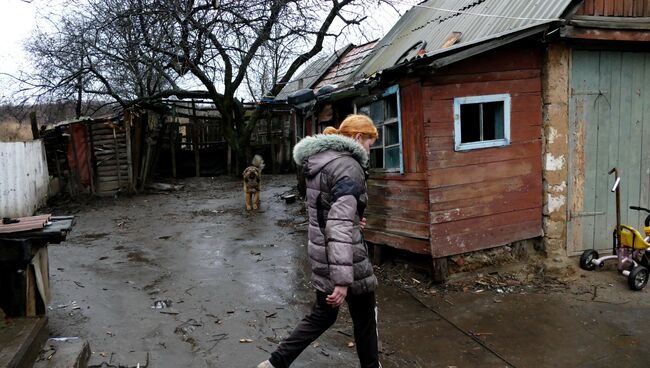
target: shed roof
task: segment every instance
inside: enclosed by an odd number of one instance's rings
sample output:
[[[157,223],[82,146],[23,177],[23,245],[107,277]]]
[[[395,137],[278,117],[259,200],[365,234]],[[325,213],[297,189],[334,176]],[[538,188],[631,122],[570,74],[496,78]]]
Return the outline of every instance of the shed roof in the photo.
[[[316,82],[321,79],[324,73],[346,52],[353,46],[349,44],[344,47],[331,54],[325,55],[317,59],[311,63],[297,76],[287,83],[274,99],[277,101],[287,100],[288,95],[295,91],[305,88],[312,88]]]
[[[357,71],[354,77],[359,79],[420,56],[430,57],[442,52],[494,39],[499,37],[557,21],[562,17],[573,0],[428,0],[414,6],[400,19],[384,38],[380,40],[364,63]],[[455,32],[460,33],[458,40],[450,46],[442,47]]]
[[[339,61],[331,65],[320,81],[316,84],[315,89],[330,84],[345,84],[370,53],[377,42],[377,40],[358,46],[352,47],[341,57]]]

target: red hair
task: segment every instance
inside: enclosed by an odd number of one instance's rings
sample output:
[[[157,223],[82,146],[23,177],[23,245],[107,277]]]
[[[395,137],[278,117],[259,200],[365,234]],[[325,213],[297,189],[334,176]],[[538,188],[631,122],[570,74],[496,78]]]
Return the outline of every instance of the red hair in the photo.
[[[372,120],[368,116],[360,114],[353,114],[347,116],[340,125],[338,129],[330,126],[324,129],[323,134],[338,134],[353,138],[358,134],[362,134],[365,138],[376,139],[378,138],[378,132]]]

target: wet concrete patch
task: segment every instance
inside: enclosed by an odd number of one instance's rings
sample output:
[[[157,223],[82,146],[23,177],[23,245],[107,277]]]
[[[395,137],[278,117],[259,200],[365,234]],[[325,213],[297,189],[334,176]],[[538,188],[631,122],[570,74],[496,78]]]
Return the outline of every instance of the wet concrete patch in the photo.
[[[90,234],[82,234],[78,236],[74,237],[74,239],[81,240],[96,240],[108,237],[111,234],[107,233],[94,233]]]

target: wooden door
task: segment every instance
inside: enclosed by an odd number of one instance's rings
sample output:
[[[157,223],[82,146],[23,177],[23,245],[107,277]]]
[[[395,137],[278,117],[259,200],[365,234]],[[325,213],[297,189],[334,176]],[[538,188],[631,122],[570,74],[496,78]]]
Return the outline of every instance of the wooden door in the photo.
[[[573,50],[569,112],[570,125],[569,152],[569,200],[568,249],[570,254],[576,254],[585,249],[611,250],[612,244],[612,234],[615,224],[615,195],[609,190],[615,179],[607,174],[610,168],[617,167],[621,176],[621,222],[638,228],[645,216],[628,208],[634,204],[650,208],[650,53],[609,51]]]

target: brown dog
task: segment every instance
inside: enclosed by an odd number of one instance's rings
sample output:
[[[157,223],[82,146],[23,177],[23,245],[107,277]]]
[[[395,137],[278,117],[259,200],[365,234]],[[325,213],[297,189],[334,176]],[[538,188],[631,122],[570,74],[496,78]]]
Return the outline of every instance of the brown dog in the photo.
[[[258,155],[255,155],[252,161],[252,166],[247,167],[243,172],[245,201],[247,210],[258,209],[260,200],[261,184],[261,178],[262,170],[265,166],[262,157]]]

